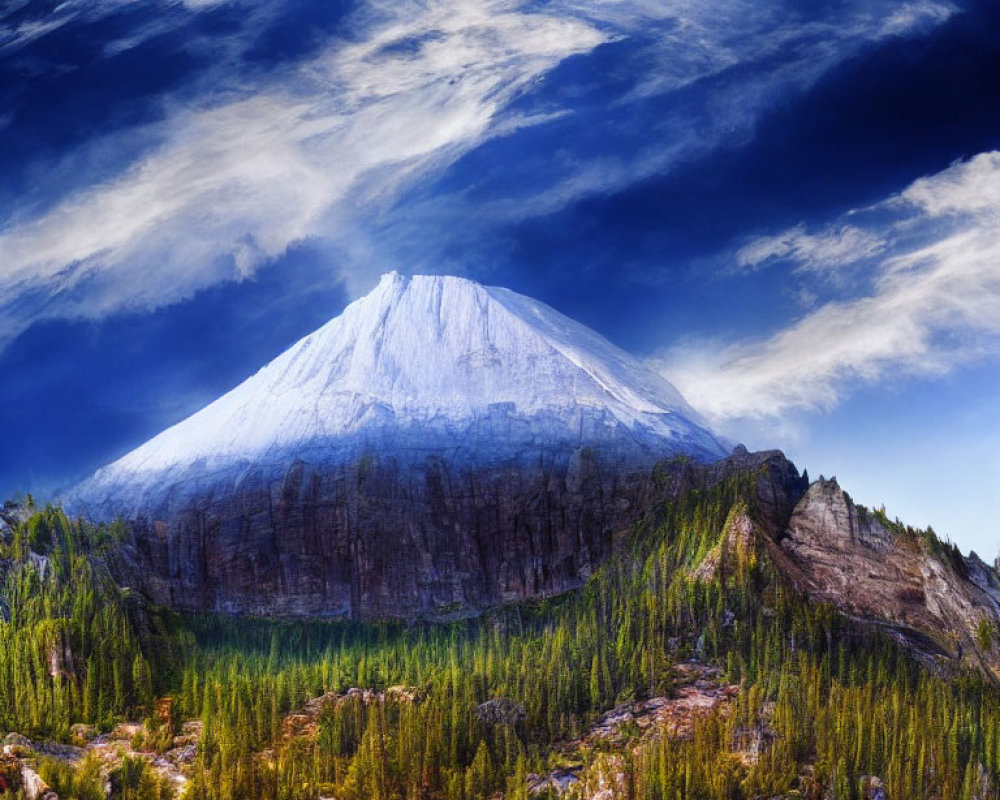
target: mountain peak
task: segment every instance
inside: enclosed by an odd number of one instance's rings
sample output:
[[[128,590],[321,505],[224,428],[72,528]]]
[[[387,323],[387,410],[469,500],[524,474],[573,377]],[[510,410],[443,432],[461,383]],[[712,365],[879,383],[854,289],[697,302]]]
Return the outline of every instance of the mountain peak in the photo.
[[[79,496],[101,504],[112,500],[116,510],[157,488],[188,481],[199,483],[253,467],[286,465],[291,459],[334,460],[359,449],[434,448],[466,451],[478,458],[515,455],[527,445],[590,445],[611,450],[614,456],[650,461],[679,452],[709,461],[726,452],[672,385],[599,335],[542,303],[508,290],[453,276],[405,275],[390,271],[367,296],[350,303],[339,316],[294,345],[233,390],[99,472],[80,488]]]

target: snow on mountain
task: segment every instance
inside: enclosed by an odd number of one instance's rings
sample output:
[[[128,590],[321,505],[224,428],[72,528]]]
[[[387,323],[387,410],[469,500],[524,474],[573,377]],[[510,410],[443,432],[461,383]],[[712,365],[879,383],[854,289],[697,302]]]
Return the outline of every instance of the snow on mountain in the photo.
[[[73,493],[80,504],[133,512],[171,486],[237,479],[248,470],[285,465],[296,458],[317,461],[334,460],[359,449],[436,448],[475,455],[516,454],[520,448],[550,444],[591,445],[650,460],[677,452],[712,461],[726,451],[673,386],[598,334],[541,303],[511,291],[453,277],[387,274],[368,296],[349,305],[342,314],[297,343],[230,392],[97,473]]]

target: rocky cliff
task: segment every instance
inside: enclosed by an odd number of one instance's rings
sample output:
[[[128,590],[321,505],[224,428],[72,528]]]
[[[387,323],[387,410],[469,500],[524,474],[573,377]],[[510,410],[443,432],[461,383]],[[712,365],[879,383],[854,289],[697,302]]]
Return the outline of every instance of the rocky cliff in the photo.
[[[618,535],[658,508],[735,476],[742,476],[747,512],[731,522],[731,536],[762,548],[797,589],[860,622],[891,634],[929,659],[963,663],[993,671],[1000,648],[1000,579],[995,569],[924,532],[913,530],[855,504],[833,479],[810,482],[778,451],[750,453],[741,447],[712,465],[678,457],[649,468],[630,468],[603,460],[590,448],[563,451],[540,449],[516,463],[479,469],[454,465],[441,455],[367,456],[331,469],[298,462],[278,481],[249,475],[237,490],[205,496],[171,519],[138,519],[116,567],[120,581],[141,589],[156,602],[183,610],[283,616],[443,619],[474,614],[494,605],[557,594],[580,586],[612,552]],[[723,561],[725,553],[713,553],[698,570],[706,579]]]
[[[238,489],[202,497],[176,517],[137,520],[117,568],[120,581],[141,589],[156,602],[179,609],[247,614],[358,618],[444,618],[469,615],[498,604],[559,593],[580,586],[612,551],[616,535],[661,503],[743,472],[755,474],[754,504],[765,523],[779,530],[807,486],[792,464],[777,452],[751,454],[740,448],[731,457],[707,466],[682,457],[652,468],[628,468],[602,460],[592,449],[568,451],[539,450],[517,463],[485,468],[455,467],[440,455],[370,456],[329,469],[299,462],[276,482],[248,476]]]
[[[795,507],[786,529],[773,539],[780,547],[779,563],[799,588],[850,616],[882,627],[885,631],[928,656],[942,656],[993,671],[997,662],[1000,585],[995,571],[975,556],[963,557],[953,545],[939,541],[932,533],[914,530],[855,504],[835,480],[817,480]]]
[[[440,455],[402,458],[370,455],[329,469],[298,462],[280,480],[266,481],[250,476],[235,490],[201,497],[182,513],[165,520],[139,519],[122,565],[122,579],[143,589],[154,601],[181,609],[250,614],[376,618],[442,618],[473,613],[502,602],[554,594],[579,586],[610,552],[613,533],[633,520],[649,505],[651,486],[648,471],[620,471],[601,462],[591,451],[559,452],[539,450],[531,467],[520,464],[485,468],[454,468]]]

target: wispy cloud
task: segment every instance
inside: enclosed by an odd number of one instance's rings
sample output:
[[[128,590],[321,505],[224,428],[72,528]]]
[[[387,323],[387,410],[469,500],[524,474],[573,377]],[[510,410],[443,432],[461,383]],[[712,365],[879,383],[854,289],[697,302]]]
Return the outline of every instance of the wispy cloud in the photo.
[[[53,6],[47,3],[34,3],[18,0],[0,9],[0,54],[8,55],[74,22],[90,23],[108,17],[133,4],[136,0],[102,0],[98,3],[87,0],[65,0]],[[192,5],[178,0],[168,0],[155,10],[161,12],[171,5]],[[169,25],[164,15],[160,13],[159,27]],[[17,22],[9,22],[14,17],[19,18]]]
[[[777,235],[757,238],[740,248],[736,254],[737,266],[743,268],[757,268],[771,261],[788,261],[794,263],[799,271],[827,274],[839,271],[858,262],[875,256],[885,249],[886,243],[880,234],[847,224],[839,224],[810,234],[803,224]]]
[[[377,231],[384,249],[408,264],[433,265],[463,236],[481,242],[495,226],[547,215],[588,197],[611,195],[652,176],[663,175],[723,148],[735,148],[752,140],[759,122],[772,108],[809,90],[820,78],[876,42],[898,36],[918,34],[939,25],[956,11],[949,2],[848,2],[831,9],[803,10],[783,2],[679,0],[671,3],[564,0],[551,6],[577,16],[628,42],[627,67],[634,82],[629,90],[608,100],[611,110],[591,118],[619,145],[613,150],[601,142],[588,152],[588,136],[567,137],[556,150],[526,151],[520,164],[505,165],[499,181],[489,174],[443,193],[425,196],[392,214]],[[525,180],[509,181],[510,171],[520,171]]]
[[[479,4],[442,0],[428,4],[400,3],[370,6],[359,42],[341,42],[310,63],[242,93],[241,99],[203,109],[178,108],[160,132],[163,144],[119,177],[70,196],[38,219],[11,219],[0,233],[0,341],[14,335],[33,319],[50,314],[99,315],[125,306],[152,307],[173,301],[214,282],[249,275],[261,261],[278,255],[292,242],[317,233],[334,233],[345,217],[385,201],[408,182],[487,137],[497,113],[531,81],[568,55],[594,48],[605,36],[582,21],[522,12],[503,0]]]
[[[879,262],[873,291],[848,301],[829,302],[766,339],[729,345],[688,343],[665,354],[657,361],[695,407],[718,421],[744,417],[776,417],[797,409],[826,410],[835,406],[857,381],[874,382],[906,376],[940,375],[964,363],[1000,353],[1000,152],[989,152],[917,181],[873,210],[892,216],[877,229],[857,231],[857,240],[878,242],[886,249]],[[751,260],[776,250],[801,268],[809,268],[815,257],[815,246],[796,247],[802,240],[823,242],[829,231],[811,234],[801,227],[747,246],[741,253],[753,253]],[[855,248],[846,247],[848,259]]]
[[[721,80],[691,114],[681,114],[623,156],[569,156],[517,197],[474,203],[477,220],[540,215],[589,194],[611,191],[723,143],[750,136],[760,113],[776,94],[801,88],[872,40],[935,24],[952,12],[949,4],[846,3],[835,19],[804,21],[782,3],[680,1],[676,3],[558,2],[537,8],[512,0],[381,2],[365,4],[356,14],[349,40],[335,41],[311,61],[242,83],[222,73],[200,99],[165,100],[166,119],[147,133],[160,144],[119,173],[62,198],[39,216],[27,208],[10,210],[0,230],[0,347],[37,319],[56,316],[98,317],[122,309],[155,308],[222,281],[242,279],[304,237],[327,237],[358,261],[346,277],[357,292],[398,253],[399,240],[381,241],[373,234],[392,227],[412,241],[414,224],[424,239],[458,234],[444,208],[466,203],[465,196],[436,197],[425,207],[393,208],[401,193],[485,141],[558,116],[566,107],[541,108],[531,115],[511,113],[511,104],[561,61],[624,35],[642,35],[649,59],[637,81],[633,95],[673,91],[746,64],[747,80]],[[425,229],[428,215],[445,233]]]

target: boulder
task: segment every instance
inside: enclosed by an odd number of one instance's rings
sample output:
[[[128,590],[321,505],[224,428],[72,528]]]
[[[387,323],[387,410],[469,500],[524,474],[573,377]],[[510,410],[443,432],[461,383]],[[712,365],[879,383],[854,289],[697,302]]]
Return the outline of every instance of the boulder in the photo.
[[[495,698],[481,704],[476,709],[475,713],[480,722],[489,725],[516,725],[522,723],[527,716],[524,707],[511,698]]]

